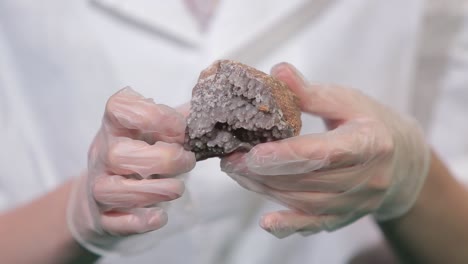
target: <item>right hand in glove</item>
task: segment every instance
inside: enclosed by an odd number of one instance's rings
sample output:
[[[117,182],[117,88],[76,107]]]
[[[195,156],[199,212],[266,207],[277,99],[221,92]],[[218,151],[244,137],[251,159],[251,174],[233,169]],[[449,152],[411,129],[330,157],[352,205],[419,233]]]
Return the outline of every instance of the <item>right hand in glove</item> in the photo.
[[[179,198],[185,190],[183,181],[173,177],[191,170],[195,165],[195,158],[193,153],[184,150],[182,145],[185,133],[185,118],[174,109],[164,105],[156,104],[150,99],[145,98],[130,88],[125,88],[112,96],[108,101],[101,126],[89,150],[88,157],[88,169],[77,181],[71,198],[67,217],[70,230],[77,241],[88,249],[98,254],[131,252],[133,248],[145,248],[144,242],[152,239],[138,239],[143,235],[133,236],[162,228],[168,221],[167,215],[160,203]]]
[[[416,201],[425,181],[430,165],[430,149],[418,124],[414,120],[399,113],[354,89],[340,87],[309,84],[293,66],[283,62],[272,69],[272,75],[287,84],[290,89],[298,95],[303,112],[321,117],[330,131],[302,135],[278,141],[259,144],[246,153],[235,153],[222,159],[221,167],[225,172],[246,189],[259,193],[288,207],[290,209],[265,214],[260,223],[261,227],[280,238],[296,233],[311,234],[324,230],[332,231],[352,223],[363,216],[371,214],[380,222],[401,217],[409,211]]]

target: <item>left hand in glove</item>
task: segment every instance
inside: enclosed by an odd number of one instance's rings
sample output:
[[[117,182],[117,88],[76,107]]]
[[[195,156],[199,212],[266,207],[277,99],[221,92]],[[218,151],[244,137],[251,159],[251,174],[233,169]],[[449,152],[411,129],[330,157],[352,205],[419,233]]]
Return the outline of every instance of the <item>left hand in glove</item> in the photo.
[[[223,159],[221,163],[222,170],[246,189],[259,193],[287,206],[290,210],[269,213],[263,216],[260,222],[260,226],[278,237],[285,237],[297,232],[304,234],[312,234],[323,230],[332,231],[355,221],[364,215],[372,214],[380,221],[396,218],[406,213],[415,202],[425,179],[429,167],[430,152],[419,127],[415,121],[399,114],[356,90],[333,86],[311,85],[306,82],[293,66],[283,63],[272,68],[272,75],[286,83],[299,98],[302,111],[321,117],[324,121],[329,131],[322,133],[303,135],[279,141],[260,144],[247,153],[236,153]]]

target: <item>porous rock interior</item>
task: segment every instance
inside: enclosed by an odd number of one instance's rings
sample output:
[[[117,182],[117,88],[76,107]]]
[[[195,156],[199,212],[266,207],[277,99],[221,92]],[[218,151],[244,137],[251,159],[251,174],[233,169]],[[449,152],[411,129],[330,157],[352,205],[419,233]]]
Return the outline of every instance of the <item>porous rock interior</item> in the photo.
[[[274,100],[269,88],[251,76],[246,70],[231,64],[221,64],[217,73],[198,83],[199,87],[194,90],[191,102],[191,110],[188,120],[188,137],[186,137],[185,147],[195,153],[196,159],[200,160],[216,156],[224,156],[235,151],[249,151],[255,144],[291,137],[295,131],[283,119],[283,113]]]

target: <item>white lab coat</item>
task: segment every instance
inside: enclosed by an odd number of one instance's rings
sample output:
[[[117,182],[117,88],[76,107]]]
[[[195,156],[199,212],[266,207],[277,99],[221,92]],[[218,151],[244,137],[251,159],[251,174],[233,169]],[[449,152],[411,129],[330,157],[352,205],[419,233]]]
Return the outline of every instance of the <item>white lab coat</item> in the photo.
[[[427,130],[428,137],[448,161],[461,160],[468,151],[468,124],[466,120],[468,92],[464,87],[468,84],[468,30],[464,26],[468,12],[465,1],[452,0],[443,2],[418,0],[377,1],[371,0],[310,0],[271,1],[222,0],[208,31],[203,33],[197,31],[197,24],[180,1],[120,0],[71,1],[49,0],[36,1],[18,0],[5,0],[0,3],[0,144],[0,208],[4,210],[37,197],[69,178],[77,175],[86,165],[86,150],[98,128],[106,99],[119,88],[129,85],[157,102],[174,106],[187,101],[200,71],[218,57],[236,59],[266,71],[276,62],[287,61],[297,66],[309,80],[323,83],[332,82],[357,88],[403,112],[415,115]],[[357,252],[378,242],[383,238],[367,217],[334,233],[323,233],[305,238],[297,235],[279,241],[256,226],[261,213],[281,207],[243,189],[220,172],[217,159],[199,163],[189,176],[187,187],[197,211],[199,223],[191,230],[172,235],[153,250],[127,259],[103,258],[99,263],[347,263]],[[319,120],[307,115],[304,119],[304,133],[323,130]]]

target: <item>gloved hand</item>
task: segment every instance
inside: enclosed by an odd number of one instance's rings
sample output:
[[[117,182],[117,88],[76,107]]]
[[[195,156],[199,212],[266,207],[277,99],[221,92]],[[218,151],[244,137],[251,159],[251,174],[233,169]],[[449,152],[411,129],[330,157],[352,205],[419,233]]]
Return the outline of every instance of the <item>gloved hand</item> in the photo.
[[[259,193],[290,208],[290,210],[268,213],[264,215],[260,221],[260,226],[280,238],[298,232],[305,235],[316,233],[323,230],[332,231],[353,222],[364,215],[373,214],[377,220],[382,221],[398,217],[406,213],[413,205],[425,180],[429,165],[430,152],[419,127],[416,122],[397,113],[356,90],[332,86],[314,85],[308,84],[294,67],[283,62],[272,69],[272,75],[286,83],[299,98],[302,111],[323,118],[329,132],[303,135],[275,142],[259,144],[246,154],[236,153],[222,160],[221,166],[224,171],[242,186],[249,190]]]
[[[185,118],[174,109],[164,105],[155,104],[153,100],[145,98],[130,88],[125,88],[112,96],[107,103],[101,126],[88,152],[88,170],[77,180],[70,200],[67,214],[69,227],[75,239],[88,249],[99,254],[126,254],[143,249],[154,241],[159,231],[168,222],[168,217],[161,203],[179,198],[185,190],[183,180],[173,177],[191,170],[195,165],[195,158],[193,153],[185,151],[182,146],[185,133]],[[147,233],[154,230],[158,231]]]

